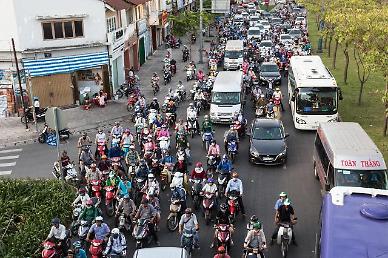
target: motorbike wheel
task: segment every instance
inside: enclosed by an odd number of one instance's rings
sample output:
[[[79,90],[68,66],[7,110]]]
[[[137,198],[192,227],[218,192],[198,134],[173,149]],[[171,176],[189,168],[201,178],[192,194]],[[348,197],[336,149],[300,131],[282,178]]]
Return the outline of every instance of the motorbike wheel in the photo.
[[[44,134],[40,134],[38,138],[38,142],[42,144],[45,143],[46,139],[45,135]]]
[[[283,258],[286,258],[288,253],[288,245],[286,244],[284,240],[282,240],[281,245],[281,253]]]
[[[117,90],[115,95],[120,99],[124,96],[124,94],[121,90]]]
[[[178,221],[177,215],[176,215],[169,217],[167,220],[167,229],[172,232],[175,231],[178,227],[178,223],[177,219]]]
[[[229,155],[232,163],[234,163],[235,159],[235,154],[234,153],[230,153]]]
[[[106,211],[108,216],[111,217],[113,216],[115,212],[114,209],[113,201],[106,207],[107,211]]]
[[[161,186],[161,190],[164,191],[166,190],[167,186],[167,184],[163,183]]]
[[[205,141],[205,149],[208,150],[209,148],[209,141]]]
[[[193,198],[194,209],[197,210],[200,208],[200,201],[198,195],[194,195]]]
[[[219,198],[222,199],[224,195],[225,190],[223,185],[218,185],[218,188]]]
[[[191,138],[194,138],[194,130],[190,130]]]

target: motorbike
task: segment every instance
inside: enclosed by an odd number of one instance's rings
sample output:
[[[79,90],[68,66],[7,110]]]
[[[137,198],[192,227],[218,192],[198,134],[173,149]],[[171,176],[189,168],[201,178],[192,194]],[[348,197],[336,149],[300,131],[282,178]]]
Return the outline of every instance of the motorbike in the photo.
[[[157,81],[155,80],[151,80],[151,85],[153,89],[153,91],[154,97],[159,91],[159,85]]]
[[[187,62],[189,58],[189,50],[184,50],[183,53],[183,62]]]
[[[34,107],[27,107],[24,111],[22,116],[21,117],[21,122],[24,124],[34,121],[33,113],[32,108]],[[45,121],[45,114],[47,110],[47,108],[40,108],[38,112],[34,115],[36,115],[37,122],[41,121]]]
[[[69,163],[66,167],[62,168],[64,172],[64,177],[65,181],[73,184],[74,185],[78,185],[78,184],[80,180],[78,177],[78,173],[75,168],[75,166],[73,163]],[[52,173],[54,176],[55,177],[60,180],[62,177],[61,168],[60,170],[59,162],[55,162],[54,164]]]
[[[256,108],[255,115],[257,118],[262,117],[265,115],[265,106],[260,106]]]
[[[62,256],[62,252],[61,247],[57,246],[54,242],[48,241],[44,241],[42,245],[43,245],[43,249],[41,253],[42,257],[43,258],[61,257]]]
[[[131,120],[134,124],[135,123],[137,115],[139,112],[143,117],[143,111],[139,105],[136,105],[134,108],[131,118]]]
[[[197,210],[199,209],[201,201],[200,202],[201,198],[200,193],[202,189],[202,180],[200,179],[194,179],[190,180],[192,183],[191,191],[191,195],[193,200],[194,209]]]
[[[132,234],[136,241],[136,249],[140,249],[151,243],[151,236],[149,230],[149,226],[150,220],[148,219],[140,219],[134,222],[135,223],[136,223],[133,229],[133,233]]]
[[[135,94],[131,94],[128,99],[127,105],[127,109],[130,113],[132,111],[135,105],[135,104],[138,100],[138,96]]]
[[[206,225],[209,225],[211,219],[213,207],[214,207],[215,201],[214,199],[215,197],[213,193],[211,193],[206,192],[201,194],[203,197],[202,203],[204,214]]]
[[[160,176],[160,186],[162,190],[162,191],[166,190],[168,183],[169,185],[168,179],[168,175],[171,174],[174,165],[172,164],[167,164],[167,163],[165,164]]]
[[[89,249],[89,252],[91,256],[91,258],[98,258],[102,257],[103,249],[103,240],[92,239]]]
[[[267,113],[266,117],[270,119],[274,119],[275,117],[275,113],[272,109],[272,111],[267,111]]]
[[[49,128],[48,127],[46,123],[43,129],[38,138],[38,142],[41,143],[45,143],[49,137],[50,136],[56,137],[56,131]],[[71,132],[66,128],[63,129],[58,131],[58,133],[60,141],[64,141],[68,139],[69,139]]]
[[[182,244],[182,248],[184,248],[190,256],[194,248],[194,234],[193,229],[188,229],[184,228],[183,231]]]
[[[186,73],[186,77],[187,81],[192,80],[195,78],[195,72],[193,68],[187,68]]]
[[[193,34],[192,33],[191,39],[191,43],[194,44],[195,44],[196,40],[196,36]]]
[[[130,88],[129,84],[123,83],[123,85],[122,83],[117,91],[116,90],[115,96],[119,99],[120,99],[125,95],[127,97],[128,97],[130,92]]]
[[[237,153],[237,142],[234,140],[232,140],[227,143],[227,147],[228,155],[232,163],[234,163]]]
[[[101,180],[91,180],[91,183],[90,181],[92,196],[97,198],[99,201],[99,202],[101,201],[102,193],[101,194],[102,185]]]
[[[140,177],[136,177],[134,181],[134,201],[136,205],[139,205],[142,199],[144,194],[145,194],[145,190],[146,178]]]
[[[217,248],[223,245],[227,253],[230,250],[231,242],[230,240],[231,238],[229,227],[229,225],[227,224],[218,224],[213,227],[216,229],[217,229],[217,244],[215,245]]]
[[[157,140],[159,144],[159,146],[162,151],[164,150],[169,151],[170,147],[170,138],[168,137],[159,137]]]
[[[90,228],[90,224],[89,222],[85,220],[81,220],[80,223],[78,230],[78,237],[81,242],[81,245],[84,246],[85,244],[86,239],[88,232]]]
[[[197,115],[199,115],[201,110],[202,110],[202,105],[203,107],[202,102],[204,100],[196,99],[194,104],[197,111]]]
[[[265,257],[263,250],[265,249],[259,248],[261,249],[257,248],[247,248],[244,250],[243,257],[244,258],[260,258],[262,257],[266,258]]]
[[[289,245],[291,244],[293,231],[290,224],[288,223],[280,223],[280,225],[277,236],[277,244],[281,246],[280,247],[281,253],[283,258],[286,258],[288,253]]]
[[[78,229],[79,224],[77,222],[80,214],[81,214],[82,209],[82,205],[83,204],[79,203],[75,205],[72,214],[72,221],[70,227],[70,231],[71,235],[77,235]]]
[[[232,191],[228,194],[227,198],[228,198],[227,202],[230,215],[230,219],[231,223],[234,223],[238,214],[240,209],[238,201],[238,194],[233,191]]]
[[[164,80],[164,84],[166,85],[171,82],[171,72],[166,70],[164,70],[163,74]]]
[[[97,151],[98,157],[95,157],[99,159],[100,158],[104,155],[106,155],[107,150],[106,149],[106,141],[99,140],[97,143]]]
[[[220,198],[222,198],[224,194],[228,181],[228,174],[222,173],[219,172],[217,180],[218,188],[218,192],[220,196]]]
[[[150,169],[150,173],[151,173],[155,175],[159,175],[161,171],[160,166],[159,159],[155,157],[152,157]]]
[[[198,131],[197,126],[197,121],[196,117],[189,117],[187,123],[187,127],[189,132],[191,136],[192,139],[197,132]]]
[[[204,132],[202,136],[203,145],[206,150],[208,150],[209,147],[211,142],[213,139],[213,133],[211,132]]]
[[[120,231],[126,230],[124,231],[130,232],[131,227],[132,223],[133,222],[129,219],[131,218],[126,218],[126,217],[124,213],[125,212],[121,212],[118,219],[118,227]]]
[[[215,156],[211,155],[207,156],[207,178],[213,178],[214,173],[216,172],[217,164],[217,160]]]
[[[165,119],[165,123],[168,125],[166,126],[172,127],[174,125],[175,121],[175,114],[173,113],[166,113],[165,116],[166,114]]]
[[[172,232],[176,230],[177,229],[179,225],[179,221],[181,213],[181,202],[179,199],[175,198],[172,197],[171,200],[170,208],[170,212],[167,219],[167,226],[168,230]]]
[[[111,217],[112,216],[114,215],[115,209],[114,201],[115,199],[115,187],[113,186],[106,186],[104,187],[105,193],[105,202],[107,213],[107,215]]]
[[[170,67],[171,74],[173,77],[176,73],[176,64],[171,64]]]

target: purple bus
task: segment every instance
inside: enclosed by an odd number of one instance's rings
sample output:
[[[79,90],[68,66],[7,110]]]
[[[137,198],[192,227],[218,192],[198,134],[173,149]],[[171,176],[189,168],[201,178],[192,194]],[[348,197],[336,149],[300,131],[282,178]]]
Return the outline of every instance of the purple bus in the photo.
[[[317,240],[315,251],[316,257],[325,258],[388,258],[388,190],[384,190],[369,188],[337,186],[333,188],[324,197],[321,212],[320,221],[321,225]]]

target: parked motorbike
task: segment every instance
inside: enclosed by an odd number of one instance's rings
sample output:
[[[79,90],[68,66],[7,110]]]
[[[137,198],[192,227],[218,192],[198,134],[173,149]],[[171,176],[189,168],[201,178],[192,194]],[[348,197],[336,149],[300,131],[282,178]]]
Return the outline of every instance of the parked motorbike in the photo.
[[[122,83],[117,91],[116,90],[115,96],[119,99],[120,99],[125,95],[127,97],[129,96],[130,92],[130,85],[127,83],[123,83],[123,85]]]
[[[21,117],[21,122],[24,124],[31,122],[35,121],[34,120],[33,114],[33,110],[31,110],[35,107],[30,106],[25,109],[23,114]],[[41,121],[45,121],[45,114],[47,110],[47,108],[42,108],[35,114],[36,116],[37,122]]]
[[[206,192],[201,194],[203,198],[202,203],[204,214],[206,225],[209,225],[211,219],[213,207],[214,207],[215,200],[214,199],[215,197],[213,193],[210,193]]]
[[[56,137],[56,133],[55,130],[49,128],[47,124],[46,123],[43,129],[38,138],[38,142],[41,143],[45,143],[49,137],[50,135]],[[64,141],[68,139],[69,139],[71,132],[66,128],[65,128],[61,130],[60,129],[58,133],[60,141]]]

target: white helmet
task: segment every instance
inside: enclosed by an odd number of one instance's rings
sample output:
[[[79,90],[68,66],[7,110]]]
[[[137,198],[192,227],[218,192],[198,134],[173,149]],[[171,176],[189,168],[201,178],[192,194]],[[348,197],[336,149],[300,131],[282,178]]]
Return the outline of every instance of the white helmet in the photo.
[[[150,173],[149,175],[148,173],[148,179],[154,179],[155,178],[154,174]]]
[[[111,232],[111,234],[119,234],[120,232],[121,231],[117,228],[113,228]]]

